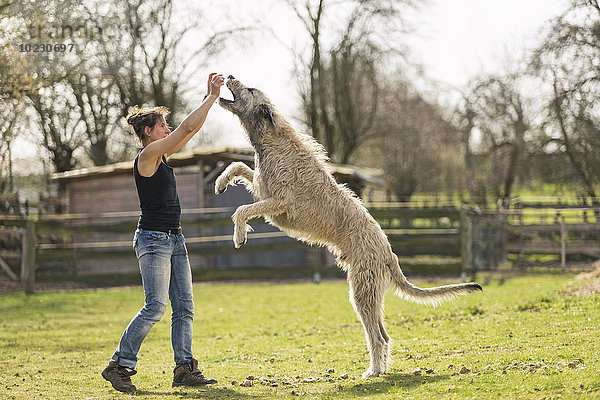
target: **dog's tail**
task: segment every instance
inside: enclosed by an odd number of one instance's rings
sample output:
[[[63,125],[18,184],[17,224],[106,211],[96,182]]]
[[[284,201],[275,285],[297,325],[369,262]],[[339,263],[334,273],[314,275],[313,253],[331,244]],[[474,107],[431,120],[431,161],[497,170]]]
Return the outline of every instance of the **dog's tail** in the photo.
[[[482,291],[482,287],[476,283],[469,283],[455,284],[429,288],[420,288],[410,283],[404,275],[399,265],[397,258],[394,256],[394,262],[389,265],[393,282],[396,287],[396,294],[401,298],[424,304],[436,306],[444,301],[451,300],[459,296],[465,295],[476,290]]]

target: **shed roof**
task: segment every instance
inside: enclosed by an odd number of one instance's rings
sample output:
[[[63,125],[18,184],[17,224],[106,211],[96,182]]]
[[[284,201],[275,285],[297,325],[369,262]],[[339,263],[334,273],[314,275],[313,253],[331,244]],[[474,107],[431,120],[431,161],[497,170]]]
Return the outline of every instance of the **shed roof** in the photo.
[[[189,152],[180,152],[173,155],[168,159],[169,165],[175,167],[182,167],[192,165],[197,165],[200,161],[206,165],[216,166],[218,162],[231,161],[246,161],[253,164],[254,158],[254,152],[253,148],[221,147]],[[125,174],[131,174],[133,167],[133,160],[123,162],[68,171],[53,174],[52,179],[59,180],[65,182],[103,176],[109,176]],[[344,180],[359,180],[369,184],[382,185],[383,181],[379,178],[382,174],[381,170],[370,168],[363,168],[350,165],[330,164],[332,171],[336,176],[344,178]]]

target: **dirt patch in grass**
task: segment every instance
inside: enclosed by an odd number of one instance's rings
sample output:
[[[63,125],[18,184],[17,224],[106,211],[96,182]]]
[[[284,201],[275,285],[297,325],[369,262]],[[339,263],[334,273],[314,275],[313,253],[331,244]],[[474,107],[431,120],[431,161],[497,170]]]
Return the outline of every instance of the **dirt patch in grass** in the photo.
[[[591,272],[582,273],[576,276],[575,279],[577,281],[589,281],[582,285],[567,291],[567,294],[574,296],[587,296],[595,294],[600,292],[600,259],[591,265]]]
[[[588,272],[577,275],[575,279],[578,280],[600,280],[600,260],[599,260],[590,265],[591,272]]]
[[[591,282],[570,290],[567,290],[567,294],[573,296],[587,296],[595,294],[600,292],[600,280],[596,280]]]

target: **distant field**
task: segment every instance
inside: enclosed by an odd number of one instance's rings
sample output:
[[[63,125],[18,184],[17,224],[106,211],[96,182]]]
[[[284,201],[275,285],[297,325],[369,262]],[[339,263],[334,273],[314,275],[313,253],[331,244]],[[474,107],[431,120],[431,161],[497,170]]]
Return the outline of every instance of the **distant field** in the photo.
[[[484,291],[434,309],[403,301],[389,293],[386,302],[387,329],[395,340],[391,373],[365,382],[359,377],[369,364],[362,329],[348,301],[348,289],[345,282],[282,284],[203,284],[195,286],[196,313],[194,350],[206,375],[217,378],[220,384],[202,389],[171,389],[172,365],[168,316],[155,326],[142,347],[137,375],[133,377],[139,399],[261,399],[265,398],[372,399],[404,398],[425,399],[526,399],[559,398],[563,399],[600,398],[600,323],[600,294],[576,297],[568,293],[584,283],[572,281],[573,275],[534,275],[484,282]],[[138,287],[103,290],[47,293],[30,296],[20,294],[0,296],[0,399],[101,399],[130,397],[116,392],[99,375],[112,353],[125,326],[142,305],[144,292]],[[239,386],[250,376],[254,377],[251,387]]]

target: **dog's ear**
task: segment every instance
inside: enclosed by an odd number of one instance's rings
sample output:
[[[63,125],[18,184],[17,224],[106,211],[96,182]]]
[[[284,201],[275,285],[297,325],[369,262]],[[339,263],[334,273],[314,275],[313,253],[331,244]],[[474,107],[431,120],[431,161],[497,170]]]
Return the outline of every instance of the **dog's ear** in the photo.
[[[257,112],[260,118],[265,119],[271,122],[272,125],[275,129],[276,125],[274,117],[274,112],[272,106],[271,106],[267,104],[260,104],[257,108]]]

